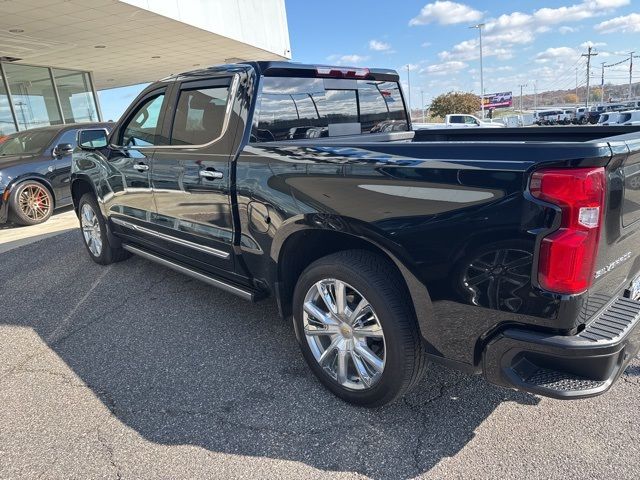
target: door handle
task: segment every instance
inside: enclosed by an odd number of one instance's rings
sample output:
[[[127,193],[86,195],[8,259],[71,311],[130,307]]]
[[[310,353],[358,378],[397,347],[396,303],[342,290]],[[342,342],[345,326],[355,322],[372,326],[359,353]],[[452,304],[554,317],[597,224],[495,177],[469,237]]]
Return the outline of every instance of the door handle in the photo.
[[[224,175],[223,174],[222,172],[214,170],[199,170],[199,175],[204,178],[210,180],[218,179],[222,179]]]
[[[141,172],[143,171],[147,171],[149,168],[149,166],[143,163],[139,163],[135,165],[134,166],[133,168]]]

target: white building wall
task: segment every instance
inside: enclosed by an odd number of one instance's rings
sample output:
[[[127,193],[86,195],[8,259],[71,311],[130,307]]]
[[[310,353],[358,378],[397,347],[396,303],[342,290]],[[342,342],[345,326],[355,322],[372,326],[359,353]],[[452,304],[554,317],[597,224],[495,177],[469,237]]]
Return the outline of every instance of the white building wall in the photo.
[[[284,0],[119,0],[125,3],[177,20],[204,30],[236,40],[291,59],[290,46],[285,6]]]

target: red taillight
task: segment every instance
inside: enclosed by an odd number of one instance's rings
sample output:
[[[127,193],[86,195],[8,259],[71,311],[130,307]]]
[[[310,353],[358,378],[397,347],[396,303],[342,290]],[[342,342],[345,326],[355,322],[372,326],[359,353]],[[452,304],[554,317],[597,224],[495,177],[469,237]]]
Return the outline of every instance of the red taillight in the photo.
[[[575,294],[583,292],[589,288],[593,278],[603,213],[606,184],[604,168],[547,169],[538,171],[533,174],[530,185],[530,192],[535,197],[559,206],[562,211],[560,228],[543,239],[540,246],[538,269],[538,280],[541,287],[547,290],[563,294]]]
[[[316,72],[317,76],[326,77],[336,78],[357,79],[364,79],[368,77],[370,72],[368,68],[342,67],[317,67]]]

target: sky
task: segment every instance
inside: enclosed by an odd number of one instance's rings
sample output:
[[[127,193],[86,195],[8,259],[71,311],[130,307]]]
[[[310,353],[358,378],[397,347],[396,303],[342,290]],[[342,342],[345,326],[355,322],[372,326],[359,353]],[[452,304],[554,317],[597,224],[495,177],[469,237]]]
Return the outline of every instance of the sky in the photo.
[[[601,85],[602,62],[608,65],[627,59],[631,50],[640,53],[640,0],[529,0],[513,1],[495,0],[456,2],[451,1],[381,0],[322,0],[316,3],[305,0],[285,0],[293,61],[397,69],[406,93],[411,86],[411,105],[416,108],[442,93],[454,90],[480,93],[479,31],[469,27],[483,22],[484,93],[511,91],[519,94],[521,84],[525,93],[574,88],[586,84],[586,57],[581,56],[590,45],[598,55],[591,58],[591,85]],[[116,120],[143,86],[133,86],[99,92],[104,118]],[[622,64],[605,68],[605,83],[626,84],[629,78],[629,60]],[[640,57],[634,60],[633,81],[640,81]]]

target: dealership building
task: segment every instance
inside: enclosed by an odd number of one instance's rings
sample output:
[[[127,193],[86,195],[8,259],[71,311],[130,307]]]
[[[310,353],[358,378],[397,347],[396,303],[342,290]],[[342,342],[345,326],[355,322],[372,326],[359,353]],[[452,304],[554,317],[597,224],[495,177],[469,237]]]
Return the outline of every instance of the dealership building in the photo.
[[[218,64],[250,59],[269,60],[291,59],[291,55],[284,0],[2,0],[0,4],[0,135],[47,125],[103,120],[96,91],[154,81],[171,74]]]

